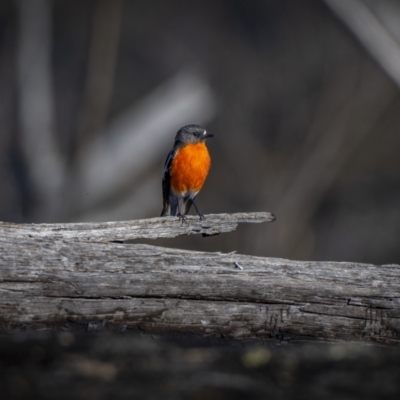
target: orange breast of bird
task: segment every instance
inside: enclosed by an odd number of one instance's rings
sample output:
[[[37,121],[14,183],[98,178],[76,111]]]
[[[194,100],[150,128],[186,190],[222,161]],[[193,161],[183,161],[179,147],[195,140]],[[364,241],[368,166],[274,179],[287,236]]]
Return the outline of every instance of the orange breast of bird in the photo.
[[[176,193],[181,194],[187,192],[193,192],[197,193],[202,187],[208,174],[211,164],[210,155],[204,142],[202,143],[192,144],[188,144],[178,150],[172,163],[170,172],[171,178],[171,187]]]

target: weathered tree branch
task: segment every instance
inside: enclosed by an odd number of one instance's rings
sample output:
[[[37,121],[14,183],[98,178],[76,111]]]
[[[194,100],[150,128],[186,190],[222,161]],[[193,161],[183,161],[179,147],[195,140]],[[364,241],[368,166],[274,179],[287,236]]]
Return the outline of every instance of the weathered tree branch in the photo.
[[[5,330],[26,326],[47,328],[66,323],[89,324],[97,321],[107,325],[140,329],[153,332],[173,331],[220,335],[241,338],[255,338],[351,340],[358,339],[383,343],[398,343],[400,338],[400,269],[398,265],[375,266],[366,264],[330,262],[306,262],[248,256],[243,255],[186,251],[139,244],[99,243],[99,241],[121,240],[142,237],[169,236],[185,233],[212,233],[223,231],[233,223],[268,220],[272,217],[266,213],[222,215],[208,216],[203,222],[192,216],[186,225],[173,218],[160,218],[138,221],[102,224],[72,224],[58,225],[54,231],[51,225],[0,225],[0,329]],[[90,231],[89,226],[97,226],[98,230]]]
[[[266,212],[258,212],[254,213],[216,214],[207,215],[205,219],[201,220],[196,216],[187,216],[187,223],[183,222],[178,217],[144,219],[142,220],[96,223],[41,224],[34,224],[26,225],[0,222],[0,236],[19,238],[34,237],[55,240],[61,239],[71,241],[111,242],[138,239],[172,238],[183,235],[201,234],[205,236],[211,236],[226,232],[234,231],[240,223],[253,223],[272,222],[276,219],[273,214]]]

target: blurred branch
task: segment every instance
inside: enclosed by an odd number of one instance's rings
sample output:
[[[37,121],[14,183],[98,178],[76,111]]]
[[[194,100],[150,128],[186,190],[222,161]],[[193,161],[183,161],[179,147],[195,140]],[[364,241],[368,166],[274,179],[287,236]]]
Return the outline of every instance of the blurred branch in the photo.
[[[107,220],[118,221],[126,219],[133,219],[150,217],[154,217],[154,211],[161,207],[161,175],[159,170],[154,172],[145,174],[146,179],[142,182],[132,185],[131,189],[126,191],[121,199],[115,199],[109,204],[105,204],[87,211],[83,214],[79,216],[79,221],[84,222],[98,222]]]
[[[2,39],[2,45],[0,49],[0,122],[1,129],[0,140],[0,220],[19,222],[23,220],[22,213],[22,204],[21,197],[12,166],[12,147],[15,142],[13,138],[13,133],[15,130],[15,123],[14,112],[16,93],[16,73],[15,54],[16,34],[13,23],[9,22],[3,26],[4,32]]]
[[[324,0],[325,2],[348,27],[363,45],[374,59],[384,70],[400,89],[400,45],[392,36],[365,4],[359,0]]]
[[[33,207],[32,218],[41,219],[45,217],[51,219],[55,216],[59,202],[59,198],[64,176],[64,163],[55,141],[54,134],[54,104],[51,59],[51,48],[52,26],[51,20],[52,2],[48,0],[17,0],[20,15],[19,30],[18,64],[19,114],[19,121],[21,128],[21,146],[24,154],[35,199],[37,204]]]
[[[78,131],[77,150],[80,151],[85,147],[102,128],[107,114],[113,90],[114,74],[117,57],[123,0],[97,0],[94,13],[92,34],[89,57],[87,72],[87,78],[84,93],[84,99],[80,115]]]
[[[181,125],[192,122],[206,122],[214,115],[216,106],[211,90],[205,81],[196,73],[185,70],[179,73],[113,122],[102,136],[97,138],[81,155],[76,173],[71,182],[69,214],[82,212],[101,204],[121,191],[138,177],[160,157],[167,152],[173,141],[174,134]],[[74,211],[74,206],[80,208]]]
[[[351,87],[348,79],[342,77],[342,82],[336,84],[336,90],[328,91],[328,97],[340,96],[344,93],[348,92],[346,96],[350,101],[342,106],[342,110],[338,113],[329,107],[330,100],[322,102],[316,114],[314,124],[309,133],[313,138],[314,146],[307,145],[300,156],[288,164],[282,180],[283,184],[277,191],[279,198],[278,207],[274,210],[279,221],[276,227],[275,243],[271,247],[276,249],[280,247],[285,248],[291,257],[306,258],[310,255],[310,250],[306,245],[311,224],[311,219],[323,199],[339,177],[344,168],[360,147],[388,108],[395,97],[395,90],[387,92],[387,87],[379,85],[373,80],[364,80],[356,86],[356,80]],[[315,129],[319,130],[319,135],[315,134]]]

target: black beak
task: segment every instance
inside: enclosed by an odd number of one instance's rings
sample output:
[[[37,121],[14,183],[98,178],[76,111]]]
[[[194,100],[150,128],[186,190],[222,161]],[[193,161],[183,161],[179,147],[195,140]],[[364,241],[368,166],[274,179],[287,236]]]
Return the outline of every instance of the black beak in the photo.
[[[203,136],[203,138],[206,138],[204,139],[208,138],[215,137],[215,135],[211,133],[205,133]]]

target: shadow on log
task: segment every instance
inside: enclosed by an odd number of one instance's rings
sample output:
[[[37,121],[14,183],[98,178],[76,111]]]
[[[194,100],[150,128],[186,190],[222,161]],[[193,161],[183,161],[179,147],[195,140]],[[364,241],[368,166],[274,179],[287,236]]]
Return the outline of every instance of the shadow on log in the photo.
[[[17,328],[53,328],[57,326],[72,329],[76,326],[98,324],[122,330],[134,329],[146,332],[177,332],[245,339],[275,339],[282,341],[327,340],[358,340],[388,344],[397,344],[400,338],[400,269],[398,265],[376,265],[332,262],[306,262],[248,256],[236,254],[210,253],[179,250],[139,244],[119,244],[110,242],[142,238],[171,237],[184,234],[216,234],[234,230],[240,222],[266,222],[275,220],[270,213],[208,215],[202,222],[196,217],[189,217],[187,225],[176,218],[156,218],[147,220],[98,224],[63,224],[29,225],[0,224],[0,292],[0,330],[7,331]]]

